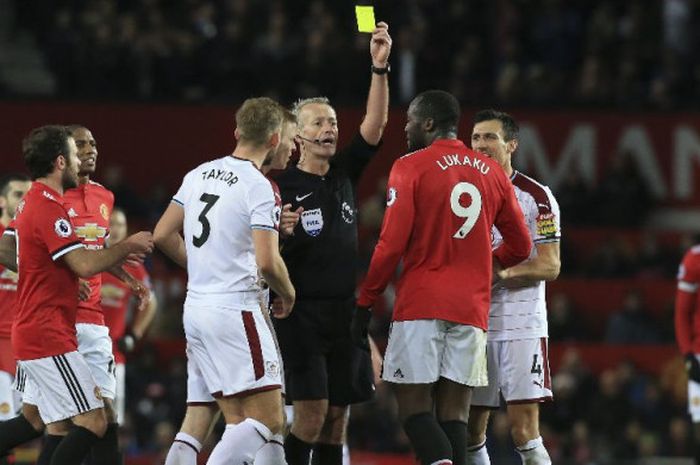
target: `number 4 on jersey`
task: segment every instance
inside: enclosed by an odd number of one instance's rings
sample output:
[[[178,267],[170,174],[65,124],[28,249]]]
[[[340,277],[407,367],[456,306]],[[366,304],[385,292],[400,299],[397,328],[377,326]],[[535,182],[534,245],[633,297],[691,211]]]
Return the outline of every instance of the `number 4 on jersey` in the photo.
[[[482,198],[480,193],[476,186],[468,182],[460,182],[454,186],[450,196],[450,203],[452,211],[457,217],[466,219],[461,226],[452,237],[456,239],[464,239],[475,225],[478,219],[482,206]],[[460,199],[463,194],[467,194],[472,198],[469,206],[465,207],[460,203]]]
[[[210,234],[211,228],[210,222],[206,216],[209,211],[218,200],[220,196],[206,193],[203,193],[199,200],[205,203],[204,207],[198,218],[199,222],[202,224],[202,231],[200,237],[194,236],[193,237],[192,241],[195,247],[201,247],[208,239]]]

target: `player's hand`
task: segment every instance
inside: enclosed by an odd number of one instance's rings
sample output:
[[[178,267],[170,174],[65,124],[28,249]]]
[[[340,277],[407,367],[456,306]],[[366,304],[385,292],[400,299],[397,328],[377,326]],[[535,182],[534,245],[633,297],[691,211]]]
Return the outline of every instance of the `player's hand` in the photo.
[[[270,309],[271,313],[275,318],[282,319],[286,318],[290,315],[294,305],[295,299],[294,297],[290,298],[284,298],[277,296],[272,301],[270,305]]]
[[[686,371],[690,380],[700,383],[700,365],[694,353],[685,354],[685,365]]]
[[[299,222],[302,211],[303,213],[303,208],[301,206],[294,211],[291,211],[292,204],[287,204],[283,206],[280,223],[280,230],[283,236],[292,236],[294,232],[295,227]]]
[[[138,311],[144,311],[147,309],[150,302],[151,296],[150,290],[140,282],[138,282],[132,287],[132,291],[138,300]]]
[[[117,346],[120,351],[125,354],[132,352],[136,346],[137,340],[136,336],[130,331],[126,332],[117,342]]]
[[[368,351],[370,350],[370,346],[368,336],[368,329],[371,316],[371,312],[369,308],[365,307],[356,306],[353,315],[350,329],[352,342],[357,346]]]
[[[392,45],[392,39],[388,32],[388,24],[384,22],[379,22],[372,34],[372,37],[370,43],[370,51],[372,59],[372,63],[375,67],[382,68],[386,67],[387,65]]]
[[[79,300],[82,301],[86,301],[90,298],[91,292],[91,288],[89,283],[87,280],[79,279]]]
[[[147,231],[141,231],[126,238],[123,242],[127,244],[132,254],[145,254],[153,252],[154,245],[153,236],[151,232]]]
[[[144,263],[144,262],[146,255],[143,253],[130,253],[124,260],[124,264],[136,267]]]
[[[500,283],[504,278],[504,270],[502,266],[498,260],[494,256],[492,263],[492,287],[494,287]]]

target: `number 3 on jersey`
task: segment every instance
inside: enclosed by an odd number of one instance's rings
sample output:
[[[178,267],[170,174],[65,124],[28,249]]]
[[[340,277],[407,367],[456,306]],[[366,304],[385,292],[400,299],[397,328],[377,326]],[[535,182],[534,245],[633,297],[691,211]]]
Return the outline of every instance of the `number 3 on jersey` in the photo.
[[[450,196],[450,204],[452,211],[457,217],[466,219],[461,226],[452,237],[456,239],[464,239],[475,225],[481,212],[482,204],[482,198],[480,193],[476,186],[468,182],[460,182],[454,186]],[[460,201],[463,194],[467,194],[472,198],[468,207],[464,207]]]
[[[201,247],[208,239],[210,234],[211,228],[210,222],[206,216],[209,211],[218,200],[220,196],[206,193],[203,193],[199,200],[205,203],[205,205],[198,218],[199,221],[202,225],[202,231],[200,237],[194,236],[193,237],[192,241],[195,247]]]

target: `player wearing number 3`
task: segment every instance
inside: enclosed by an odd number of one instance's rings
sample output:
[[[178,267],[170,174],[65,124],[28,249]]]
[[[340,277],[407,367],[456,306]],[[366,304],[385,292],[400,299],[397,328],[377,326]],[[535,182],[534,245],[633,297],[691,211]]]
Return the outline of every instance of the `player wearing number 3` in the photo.
[[[381,378],[391,383],[397,397],[400,419],[421,463],[425,465],[463,463],[466,455],[467,419],[472,387],[487,385],[486,334],[493,263],[508,269],[528,257],[532,244],[511,183],[497,162],[471,150],[456,138],[460,109],[457,100],[448,92],[433,90],[418,95],[409,105],[406,128],[409,149],[416,150],[395,161],[389,177],[387,207],[378,244],[375,249],[367,276],[362,286],[352,327],[353,339],[359,344],[366,344],[369,309],[388,283],[402,258],[403,270],[398,283],[392,326]],[[505,240],[492,254],[491,229],[495,223]]]
[[[469,419],[469,450],[467,463],[471,465],[489,465],[490,461],[485,445],[485,437],[490,409],[500,407],[500,394],[506,402],[513,442],[525,465],[552,465],[539,433],[539,403],[552,398],[547,348],[548,334],[545,295],[545,282],[557,278],[560,268],[560,217],[558,204],[548,187],[542,185],[512,168],[511,158],[517,147],[519,127],[509,114],[486,109],[476,114],[471,138],[472,148],[498,162],[511,180],[519,203],[525,216],[534,246],[529,260],[497,272],[498,281],[493,290],[488,325],[488,365],[489,387],[475,389]],[[500,230],[494,232],[494,247],[501,241]]]

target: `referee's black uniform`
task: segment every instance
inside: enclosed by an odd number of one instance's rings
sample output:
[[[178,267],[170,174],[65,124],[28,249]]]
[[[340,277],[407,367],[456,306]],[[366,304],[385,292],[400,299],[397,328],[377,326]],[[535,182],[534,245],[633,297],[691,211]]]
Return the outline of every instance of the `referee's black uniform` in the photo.
[[[304,210],[292,236],[284,239],[282,253],[296,291],[295,308],[287,319],[274,320],[285,367],[287,401],[328,399],[330,405],[343,406],[369,399],[373,392],[373,378],[370,354],[352,344],[349,330],[354,306],[358,260],[357,212],[354,189],[363,170],[379,147],[369,145],[358,132],[351,144],[332,157],[329,170],[324,176],[308,173],[294,167],[288,169],[275,178],[280,188],[283,204],[292,203],[292,211],[302,206]]]

